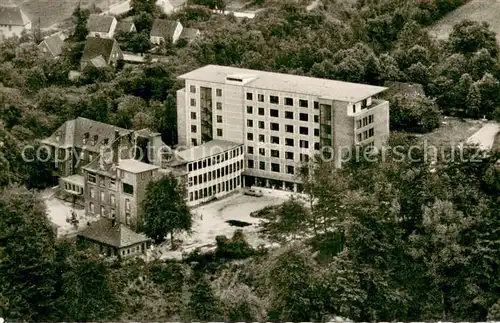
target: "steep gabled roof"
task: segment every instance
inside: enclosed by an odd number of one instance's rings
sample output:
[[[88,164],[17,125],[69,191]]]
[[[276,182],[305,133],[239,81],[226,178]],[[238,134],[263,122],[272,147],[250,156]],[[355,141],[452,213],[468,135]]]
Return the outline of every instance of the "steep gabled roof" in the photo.
[[[92,37],[88,37],[87,39],[82,57],[82,61],[88,61],[100,55],[102,55],[106,63],[108,63],[114,46],[117,40],[106,38]]]
[[[100,148],[106,140],[109,144],[115,139],[115,131],[118,131],[119,135],[129,134],[132,131],[107,124],[81,117],[76,119],[67,121],[60,127],[49,137],[43,140],[42,142],[62,147],[73,147],[82,148],[84,145],[87,150],[97,153],[100,153]],[[88,135],[88,140],[85,145],[83,144],[86,132]],[[97,141],[95,145],[93,145],[93,140],[94,136],[97,136]],[[56,139],[59,133],[59,141]]]
[[[119,21],[116,28],[116,32],[121,32],[125,33],[130,32],[132,28],[134,25],[134,23],[129,21]]]
[[[184,39],[190,41],[194,39],[198,36],[199,32],[199,30],[198,29],[190,28],[183,28],[182,32],[180,36],[180,39]]]
[[[15,6],[4,5],[0,7],[0,25],[21,26],[25,26],[30,22],[26,15],[22,11],[19,6]]]
[[[172,39],[174,35],[175,30],[179,22],[171,20],[155,19],[153,26],[151,30],[150,36],[158,37],[162,37],[166,39]]]
[[[63,49],[64,43],[63,39],[62,39],[60,34],[55,34],[46,38],[41,42],[39,46],[45,45],[48,49],[51,55],[55,57],[61,55]]]
[[[87,23],[87,27],[90,33],[91,32],[102,32],[107,33],[110,31],[112,24],[116,17],[103,15],[95,14],[91,14],[88,19]]]
[[[94,241],[118,248],[128,247],[139,243],[151,241],[150,239],[143,234],[134,232],[123,224],[117,222],[114,226],[112,220],[105,218],[101,219],[92,223],[91,223],[89,227],[80,233],[78,235]]]

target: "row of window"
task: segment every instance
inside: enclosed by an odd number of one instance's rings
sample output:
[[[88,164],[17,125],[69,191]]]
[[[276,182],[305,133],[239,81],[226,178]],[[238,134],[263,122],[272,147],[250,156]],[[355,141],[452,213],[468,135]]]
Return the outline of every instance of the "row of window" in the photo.
[[[216,170],[210,171],[206,173],[191,177],[188,178],[188,186],[197,185],[212,181],[233,173],[243,169],[243,160],[231,164],[220,168]]]
[[[310,118],[309,117],[310,114],[306,113],[298,113],[299,117],[298,120],[306,122],[308,122]],[[293,120],[294,118],[294,112],[292,111],[284,111],[283,117],[286,119],[290,119]],[[280,114],[278,109],[269,109],[269,116],[279,118]],[[265,108],[261,107],[258,107],[257,112],[257,114],[261,116],[265,116]],[[247,114],[253,114],[254,112],[254,107],[249,105],[246,107]],[[313,118],[314,122],[318,123],[319,121],[319,115],[313,115]]]
[[[80,194],[83,194],[83,187],[77,186],[77,185],[65,182],[64,181],[64,186],[65,190],[76,192]]]
[[[121,252],[122,256],[127,255],[131,253],[135,253],[144,252],[144,244],[139,245],[141,246],[134,246],[130,248],[124,249]]]
[[[88,173],[88,182],[90,183],[97,184],[97,178],[96,174],[92,173]],[[102,187],[106,187],[106,180],[105,176],[99,175],[99,186]],[[109,184],[109,188],[113,190],[116,190],[116,180],[114,179],[110,179]]]
[[[274,136],[269,136],[270,138],[269,142],[272,144],[280,144],[280,137]],[[300,127],[299,130],[299,134],[302,135],[309,135],[308,128],[304,127]],[[259,134],[258,136],[258,140],[261,144],[266,142],[266,136],[263,134]],[[285,145],[290,146],[294,146],[293,141],[294,143],[294,140],[290,138],[285,138]],[[249,132],[248,134],[247,132],[247,140],[250,141],[254,141],[254,134]],[[315,136],[319,136],[319,129],[314,129],[314,134]],[[299,140],[302,141],[304,140]]]
[[[115,194],[111,193],[109,195],[109,204],[116,206],[116,199]],[[130,199],[125,199],[125,210],[130,212],[131,206],[130,202],[131,203]],[[91,199],[95,199],[96,196],[94,188],[90,187],[89,190],[90,197]],[[106,203],[105,194],[104,190],[103,192],[102,190],[100,193],[100,202],[102,203]]]
[[[190,85],[190,93],[191,93],[195,94],[196,92],[196,86],[194,85]],[[217,97],[221,97],[222,95],[222,89],[216,89],[216,95]]]
[[[189,201],[193,201],[204,198],[209,197],[222,192],[229,192],[239,187],[241,182],[240,178],[239,176],[221,183],[215,184],[209,187],[192,192],[189,193]]]
[[[281,166],[279,163],[266,163],[265,161],[261,161],[260,160],[258,169],[261,170],[265,171],[269,169],[273,172],[281,172]],[[294,169],[295,171],[295,167],[291,165],[285,165],[285,173],[290,175],[294,175],[295,174]],[[247,160],[247,165],[249,169],[252,169],[256,168],[255,161],[251,159]],[[304,154],[305,155],[300,158],[304,158],[304,162],[308,161],[309,156]],[[270,168],[268,165],[270,164]]]
[[[269,103],[274,104],[280,104],[280,100],[279,96],[273,95],[269,95]],[[294,106],[294,99],[289,97],[284,97],[283,101],[285,106]],[[298,105],[299,107],[308,108],[309,104],[308,100],[303,99],[299,99],[298,101]],[[254,99],[254,94],[250,92],[246,92],[246,100],[251,101],[255,100]],[[257,101],[260,102],[265,102],[265,98],[264,94],[257,94]],[[317,109],[319,105],[318,102],[314,101],[314,108]]]
[[[189,172],[194,171],[215,165],[243,154],[243,147],[241,146],[239,147],[214,156],[201,160],[197,162],[189,163],[188,166],[188,170]]]
[[[131,223],[131,216],[130,211],[127,210],[125,214],[125,219],[126,225],[130,225]],[[100,207],[99,214],[100,216],[107,217],[107,214],[105,210],[105,206],[101,205]],[[89,205],[89,210],[91,214],[95,214],[95,206],[94,202],[90,202]],[[116,216],[116,209],[114,208],[110,208],[110,218],[114,219]]]
[[[361,110],[362,110],[368,107],[368,99],[366,99],[361,102]],[[353,113],[356,113],[356,105],[355,103],[352,107],[353,111]]]
[[[293,160],[294,158],[293,152],[283,152],[285,153],[281,155],[280,150],[273,149],[270,149],[270,156],[276,158],[282,158],[284,155],[286,160],[287,159]],[[300,140],[299,143],[299,147],[305,149],[309,149],[309,142],[304,140]],[[247,153],[250,155],[255,155],[257,154],[253,146],[248,146],[247,149]],[[267,149],[265,148],[258,148],[258,155],[263,156],[267,156]],[[287,138],[286,140],[288,141],[286,145],[289,146],[293,146],[294,140],[292,139]],[[320,145],[319,141],[314,143],[314,147],[315,151],[320,149]]]
[[[299,129],[299,133],[304,135],[308,135],[309,134],[308,127],[289,125],[285,124],[284,126],[285,132],[290,133],[294,133],[297,128]],[[269,129],[272,131],[280,131],[280,124],[271,122],[269,124]],[[249,128],[253,128],[254,126],[254,120],[250,119],[247,119],[247,127]],[[265,129],[265,122],[263,121],[258,121],[258,128],[261,129]],[[317,127],[314,131],[315,136],[319,136],[319,130]]]
[[[373,137],[374,135],[374,128],[369,128],[371,129],[366,130],[361,133],[358,133],[357,136],[357,141],[360,142],[369,138]]]
[[[358,129],[368,125],[374,123],[374,115],[370,115],[368,116],[363,118],[356,121],[356,129]]]

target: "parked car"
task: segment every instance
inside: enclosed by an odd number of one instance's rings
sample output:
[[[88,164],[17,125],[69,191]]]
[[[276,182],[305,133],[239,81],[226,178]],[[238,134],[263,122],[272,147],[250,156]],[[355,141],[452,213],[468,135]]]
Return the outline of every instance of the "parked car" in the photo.
[[[247,195],[258,197],[264,196],[261,190],[257,190],[253,188],[249,188],[244,191],[244,194]]]

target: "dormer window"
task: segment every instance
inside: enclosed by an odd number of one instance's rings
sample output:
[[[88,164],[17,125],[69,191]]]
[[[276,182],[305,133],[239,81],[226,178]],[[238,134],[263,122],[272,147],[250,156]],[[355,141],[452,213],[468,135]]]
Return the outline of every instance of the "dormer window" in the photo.
[[[109,143],[109,138],[105,138],[103,142],[104,145],[108,145]]]
[[[86,145],[89,139],[90,135],[88,132],[84,134],[84,137],[82,141],[84,146],[85,145]]]
[[[94,135],[93,138],[92,145],[96,145],[98,140],[98,135]]]

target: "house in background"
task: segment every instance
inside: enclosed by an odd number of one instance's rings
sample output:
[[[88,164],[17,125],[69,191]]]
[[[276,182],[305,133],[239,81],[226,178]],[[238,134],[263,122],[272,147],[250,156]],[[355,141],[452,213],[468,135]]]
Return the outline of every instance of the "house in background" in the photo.
[[[150,43],[158,45],[167,41],[175,44],[180,37],[182,33],[183,28],[182,24],[178,21],[159,19],[155,19],[153,26],[150,33]]]
[[[159,8],[161,12],[168,15],[178,11],[185,7],[186,3],[186,0],[157,0],[155,4]]]
[[[115,66],[119,60],[123,59],[123,55],[118,43],[115,39],[104,38],[96,37],[88,37],[86,42],[81,60],[81,68],[82,72],[87,66],[93,66],[97,68],[102,68],[110,66]]]
[[[15,36],[20,36],[24,30],[31,30],[32,24],[30,20],[18,6],[7,4],[3,4],[5,5],[0,5],[0,39],[9,38]]]
[[[88,36],[90,37],[113,38],[115,33],[116,28],[118,23],[114,16],[101,15],[95,14],[91,14],[88,19],[87,24],[87,28],[89,32]]]
[[[137,32],[135,25],[132,21],[121,21],[117,23],[117,24],[115,32],[116,34],[121,33],[126,33]]]
[[[78,234],[78,241],[79,245],[89,245],[95,249],[100,253],[111,257],[115,256],[122,259],[125,258],[129,258],[140,255],[144,255],[151,244],[151,240],[143,234],[135,232],[123,224],[113,219],[102,218],[90,224],[88,228]]]
[[[60,56],[63,50],[65,37],[62,33],[58,33],[51,35],[44,38],[44,39],[38,46],[42,52],[54,58],[56,58]]]
[[[199,29],[189,28],[183,28],[182,32],[179,38],[179,39],[184,40],[188,43],[190,43],[196,39],[198,36],[199,38],[200,33]]]

